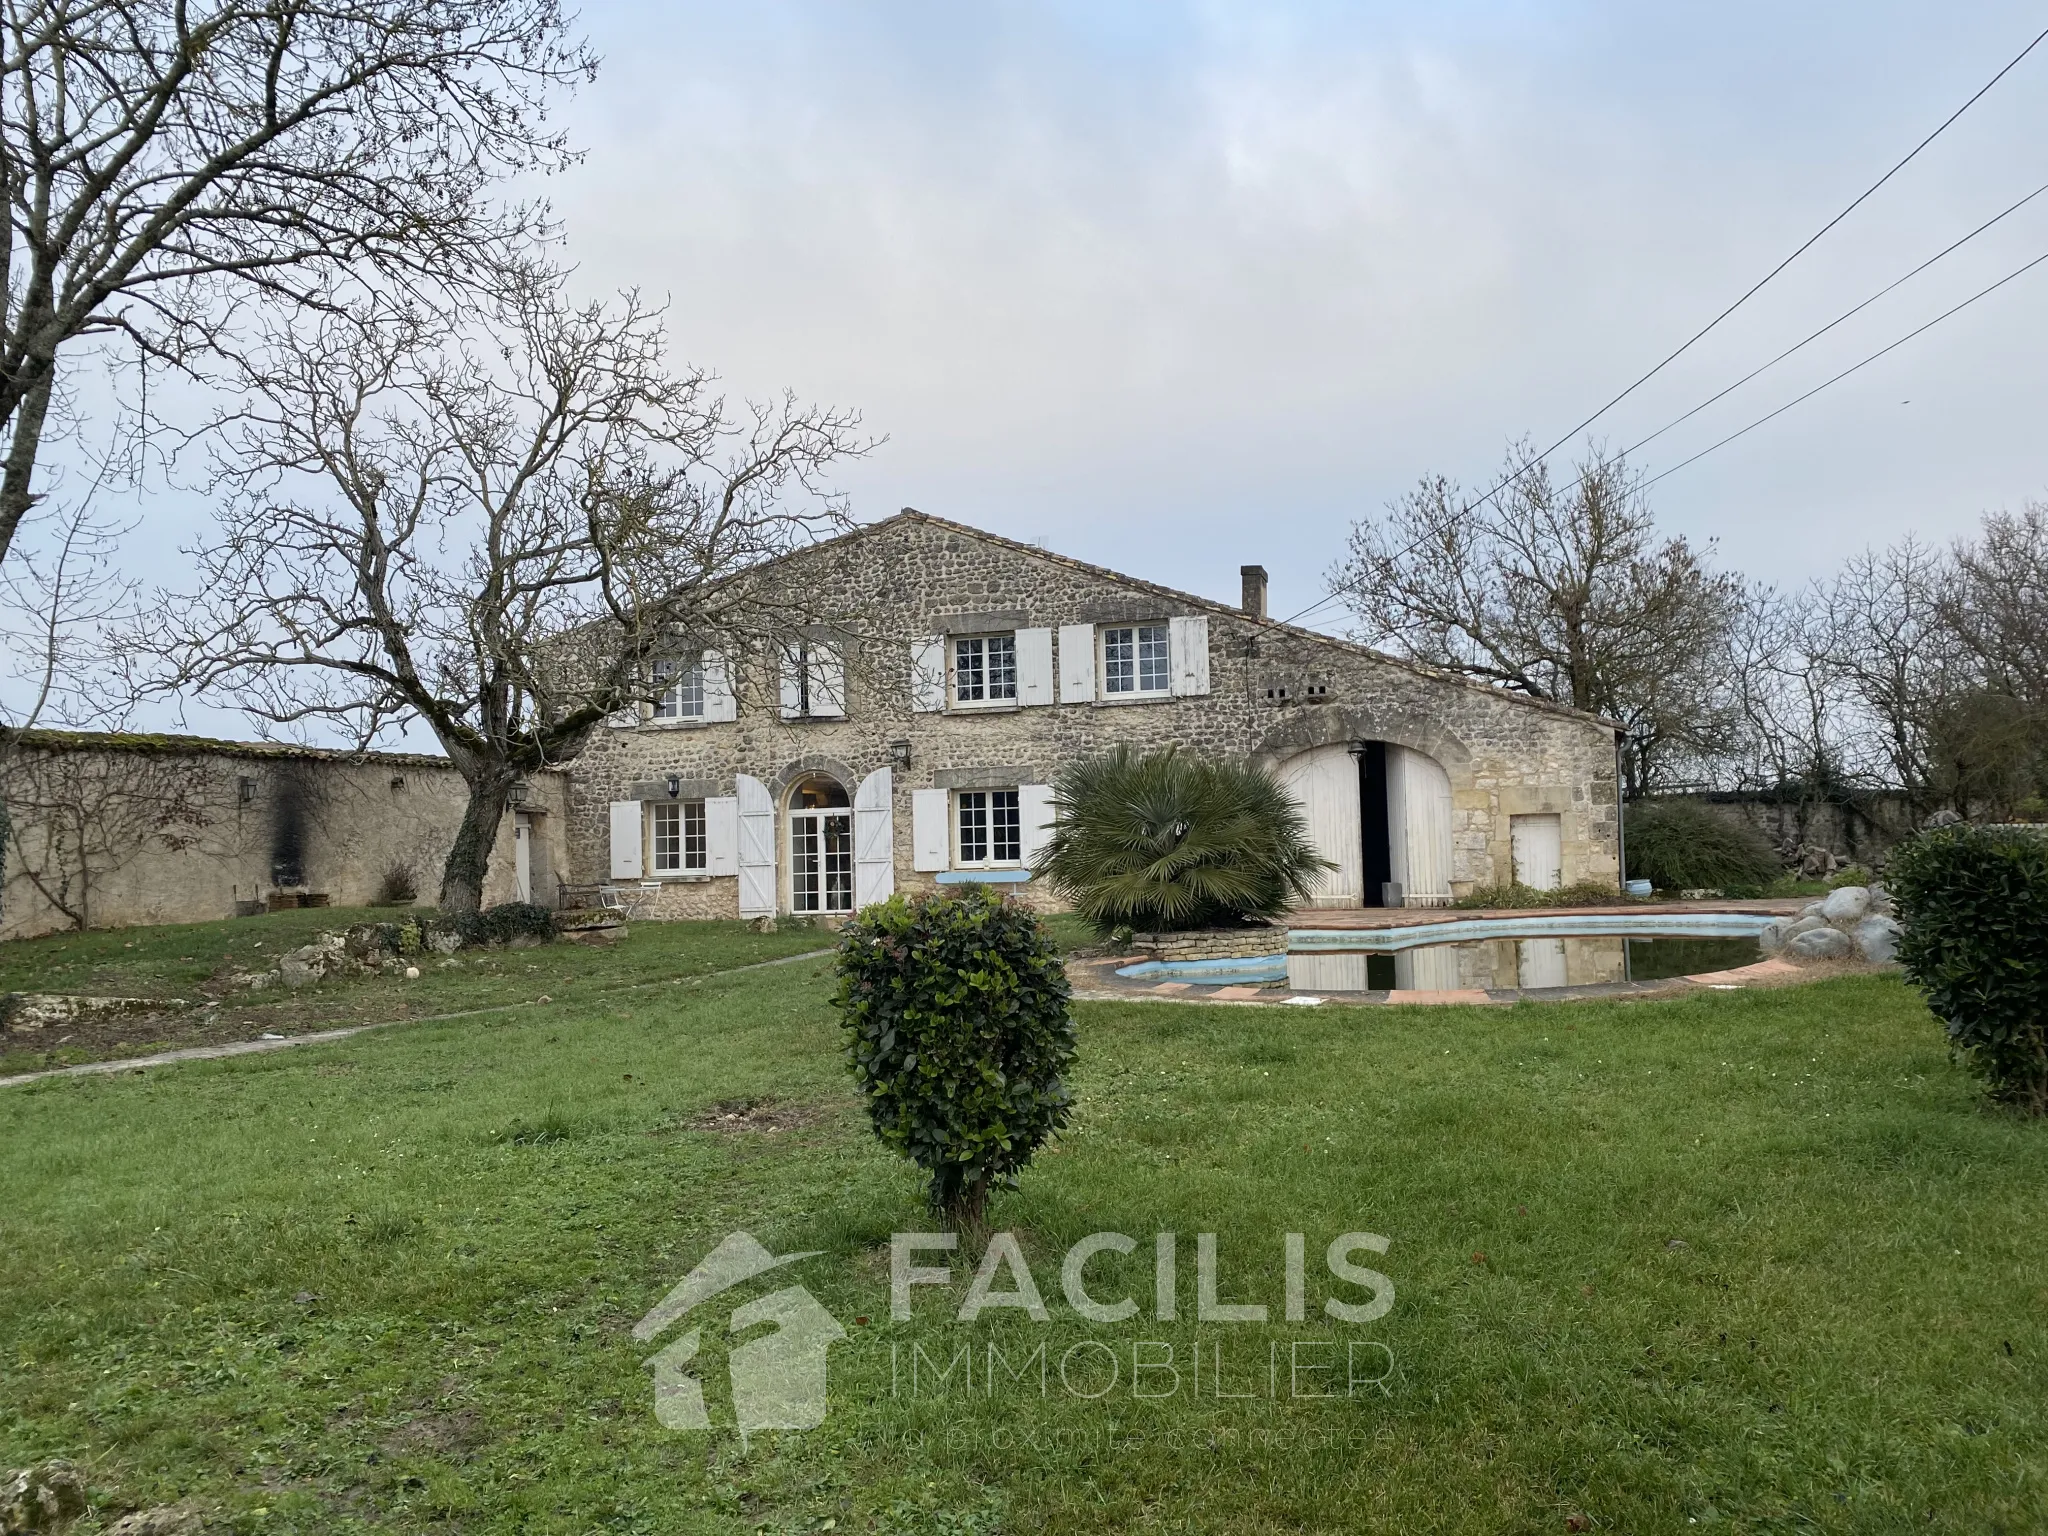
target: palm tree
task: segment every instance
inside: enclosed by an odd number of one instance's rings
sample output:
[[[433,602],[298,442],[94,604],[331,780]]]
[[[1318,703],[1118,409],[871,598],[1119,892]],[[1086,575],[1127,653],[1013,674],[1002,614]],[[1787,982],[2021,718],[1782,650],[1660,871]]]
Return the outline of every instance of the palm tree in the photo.
[[[1153,931],[1218,926],[1277,916],[1308,896],[1313,880],[1328,864],[1316,854],[1298,803],[1266,772],[1248,763],[1208,761],[1173,749],[1138,757],[1122,746],[1111,755],[1071,765],[1055,781],[1056,828],[1035,866],[1103,933],[1121,925]]]

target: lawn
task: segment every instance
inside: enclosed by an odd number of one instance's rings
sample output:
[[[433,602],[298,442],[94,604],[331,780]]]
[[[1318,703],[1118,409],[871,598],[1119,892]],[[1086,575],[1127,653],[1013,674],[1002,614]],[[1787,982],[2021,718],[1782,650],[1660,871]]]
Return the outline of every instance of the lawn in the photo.
[[[965,1234],[950,1288],[916,1287],[910,1321],[890,1319],[889,1234],[929,1228],[914,1181],[868,1138],[839,1062],[824,961],[658,979],[660,969],[734,935],[643,928],[618,955],[546,951],[540,965],[638,966],[635,983],[564,985],[550,1003],[252,1058],[6,1091],[0,1173],[8,1194],[0,1253],[0,1463],[66,1454],[86,1464],[105,1510],[199,1497],[241,1531],[1048,1532],[2040,1530],[2048,1527],[2048,1267],[2038,1248],[2048,1129],[1985,1110],[1917,999],[1888,977],[1663,1000],[1481,1009],[1211,1008],[1155,1003],[1081,1005],[1076,1126],[990,1214],[1017,1237],[1050,1312],[1042,1324],[1011,1308],[955,1319],[984,1236]],[[825,1422],[806,1432],[677,1431],[658,1423],[638,1320],[725,1235],[743,1229],[777,1253],[820,1250],[732,1298],[801,1283],[839,1323]],[[1326,1319],[1324,1245],[1354,1230],[1385,1234],[1393,1308],[1365,1325]],[[1088,1323],[1062,1298],[1060,1255],[1098,1229],[1134,1236],[1137,1252],[1089,1261],[1089,1291],[1145,1303],[1128,1322]],[[1199,1321],[1196,1233],[1217,1233],[1221,1300],[1269,1302],[1271,1323]],[[715,1419],[728,1420],[726,1302],[703,1308],[698,1375]],[[1153,1233],[1178,1233],[1177,1320],[1154,1317]],[[1305,1234],[1307,1321],[1283,1319],[1285,1233]],[[974,1375],[931,1379],[967,1349]]]

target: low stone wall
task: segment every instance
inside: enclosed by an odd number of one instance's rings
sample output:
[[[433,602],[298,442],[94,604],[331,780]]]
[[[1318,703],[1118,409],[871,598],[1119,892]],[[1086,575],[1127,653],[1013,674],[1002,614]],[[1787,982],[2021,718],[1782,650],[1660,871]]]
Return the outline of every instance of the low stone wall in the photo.
[[[1286,932],[1281,927],[1233,927],[1235,928],[1134,934],[1131,947],[1134,954],[1156,961],[1183,961],[1257,958],[1282,954],[1286,948]]]

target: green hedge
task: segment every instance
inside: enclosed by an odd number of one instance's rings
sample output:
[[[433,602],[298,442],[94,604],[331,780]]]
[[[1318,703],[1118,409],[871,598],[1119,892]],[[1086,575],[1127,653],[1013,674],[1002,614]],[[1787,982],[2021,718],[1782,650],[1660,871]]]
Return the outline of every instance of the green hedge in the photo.
[[[1697,801],[1637,801],[1627,806],[1624,819],[1628,877],[1649,880],[1658,891],[1674,891],[1701,888],[1729,891],[1767,887],[1783,873],[1782,862],[1767,840],[1748,824],[1718,815]]]
[[[1975,828],[1963,825],[1923,833],[1894,849],[1886,874],[1905,929],[1898,950],[1908,978],[1923,991],[1954,1045],[1988,1081],[1995,1097],[2038,1114],[2048,1113],[2048,836],[2022,830]]]
[[[1059,955],[1036,915],[978,886],[956,896],[897,897],[864,910],[845,929],[838,954],[835,1004],[841,1016],[849,1061],[879,1139],[929,1173],[931,1206],[957,1221],[976,1222],[992,1187],[1011,1187],[1042,1143],[1067,1123],[1070,1101],[1065,1082],[1076,1055],[1075,1031],[1068,1014],[1069,988]]]

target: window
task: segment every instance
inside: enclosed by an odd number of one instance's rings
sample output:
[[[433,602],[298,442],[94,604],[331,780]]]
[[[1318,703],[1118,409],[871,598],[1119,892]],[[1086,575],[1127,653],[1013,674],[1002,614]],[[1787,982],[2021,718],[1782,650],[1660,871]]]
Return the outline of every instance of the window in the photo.
[[[652,802],[650,809],[651,871],[656,874],[702,873],[708,870],[708,847],[705,803],[701,800]]]
[[[1015,703],[1018,695],[1015,635],[996,636],[959,638],[954,641],[954,699],[959,704]]]
[[[668,683],[668,687],[656,697],[653,707],[653,719],[660,720],[701,719],[705,716],[705,675],[701,662],[686,664],[672,660],[657,660],[653,663],[652,675],[657,685]]]
[[[957,845],[955,862],[958,867],[1007,865],[1021,864],[1021,827],[1017,789],[961,791],[956,796]]]
[[[1160,624],[1113,627],[1101,629],[1103,692],[1110,696],[1165,694],[1170,690],[1170,658],[1169,625]]]
[[[845,671],[843,659],[835,645],[800,640],[783,647],[781,687],[781,714],[784,719],[821,718],[845,718]]]

